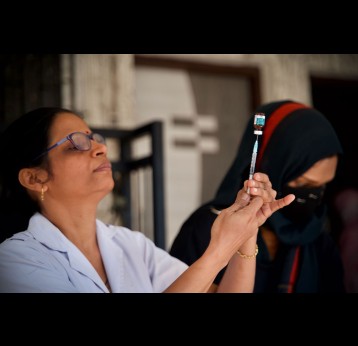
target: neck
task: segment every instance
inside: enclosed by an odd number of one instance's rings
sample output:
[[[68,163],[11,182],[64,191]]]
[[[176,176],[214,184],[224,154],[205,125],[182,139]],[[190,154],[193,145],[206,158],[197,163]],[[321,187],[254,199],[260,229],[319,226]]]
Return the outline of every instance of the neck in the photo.
[[[42,209],[42,214],[60,230],[85,256],[97,272],[107,287],[110,292],[111,290],[106,273],[106,272],[97,240],[96,229],[96,208],[89,208],[92,206],[88,206],[77,207],[73,205],[62,209],[60,205],[58,208],[50,208],[47,204],[47,208]]]
[[[91,248],[97,244],[96,237],[96,208],[92,207],[89,205],[84,205],[78,206],[65,204],[67,205],[64,209],[63,205],[58,205],[47,203],[41,212],[49,221],[50,221],[73,243],[82,251],[87,248]]]

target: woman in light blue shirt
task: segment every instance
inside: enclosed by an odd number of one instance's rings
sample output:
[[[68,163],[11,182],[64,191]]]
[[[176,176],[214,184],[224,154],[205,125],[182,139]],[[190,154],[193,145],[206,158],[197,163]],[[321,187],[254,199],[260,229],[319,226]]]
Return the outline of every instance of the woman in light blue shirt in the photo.
[[[253,180],[247,181],[239,192],[235,203],[220,213],[213,225],[211,241],[204,255],[189,267],[158,247],[141,233],[117,226],[107,225],[96,219],[97,205],[114,187],[111,165],[107,157],[107,149],[104,138],[100,135],[92,132],[82,118],[71,111],[59,108],[39,108],[24,115],[11,124],[1,136],[0,150],[3,163],[0,170],[1,186],[0,208],[3,213],[23,221],[23,230],[9,230],[15,234],[0,245],[0,292],[96,292],[100,293],[117,292],[208,292],[217,273],[229,263],[229,268],[217,291],[234,292],[252,292],[255,272],[256,240],[258,227],[275,211],[291,203],[295,196],[290,195],[278,200],[267,176],[260,173],[255,175]],[[245,191],[250,186],[250,197]]]

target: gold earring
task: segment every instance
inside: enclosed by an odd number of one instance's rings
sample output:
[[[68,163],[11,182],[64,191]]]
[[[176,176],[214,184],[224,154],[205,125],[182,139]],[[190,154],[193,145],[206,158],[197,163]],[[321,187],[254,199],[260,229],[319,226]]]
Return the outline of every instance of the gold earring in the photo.
[[[43,200],[44,202],[44,189],[42,185],[41,192],[40,198],[42,202]]]

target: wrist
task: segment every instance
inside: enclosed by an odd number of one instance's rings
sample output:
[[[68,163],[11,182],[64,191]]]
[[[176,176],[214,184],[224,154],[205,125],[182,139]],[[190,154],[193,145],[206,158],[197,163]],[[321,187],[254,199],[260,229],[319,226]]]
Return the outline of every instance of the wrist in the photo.
[[[257,242],[257,237],[256,235],[251,237],[238,248],[239,252],[244,253],[252,253],[255,251],[255,247]]]
[[[208,247],[200,258],[204,261],[202,262],[205,263],[210,267],[214,269],[219,271],[225,267],[228,263],[230,259],[228,255],[226,255],[221,251],[219,251],[217,247],[210,246],[210,243]]]
[[[238,249],[236,253],[242,258],[247,259],[253,259],[257,256],[258,252],[258,246],[259,245],[255,244],[255,249],[253,253],[253,251],[249,253],[245,253],[239,250]]]

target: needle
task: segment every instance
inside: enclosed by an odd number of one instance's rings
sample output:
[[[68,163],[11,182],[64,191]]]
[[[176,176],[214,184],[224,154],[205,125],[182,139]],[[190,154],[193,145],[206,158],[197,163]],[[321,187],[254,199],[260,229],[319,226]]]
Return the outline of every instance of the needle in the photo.
[[[256,159],[257,155],[258,143],[258,134],[253,148],[253,149],[251,161],[249,176],[249,180],[253,179],[253,177],[255,170]],[[248,193],[250,193],[250,187],[248,187],[247,192]]]

